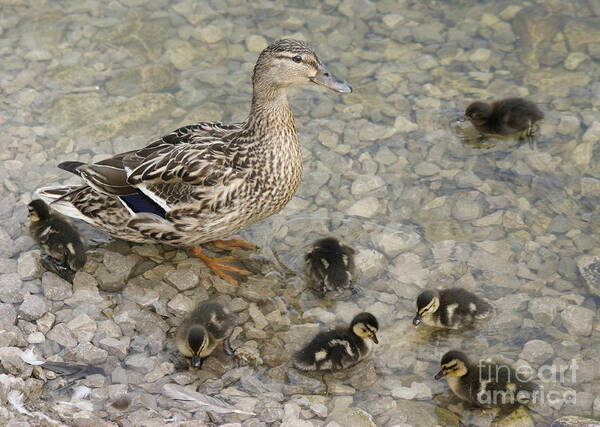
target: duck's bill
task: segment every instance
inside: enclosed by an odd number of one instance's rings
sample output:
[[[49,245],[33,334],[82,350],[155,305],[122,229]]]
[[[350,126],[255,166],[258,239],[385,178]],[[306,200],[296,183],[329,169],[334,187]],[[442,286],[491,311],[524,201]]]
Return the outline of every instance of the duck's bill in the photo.
[[[421,315],[417,314],[416,314],[412,322],[413,326],[417,326],[421,323],[422,319]]]
[[[437,380],[439,380],[444,377],[444,374],[442,370],[441,370],[435,375],[434,379]]]
[[[379,343],[377,336],[374,333],[371,338],[374,343],[377,344]]]
[[[319,63],[317,75],[310,80],[314,83],[320,85],[339,93],[352,93],[352,88],[348,83],[343,80],[339,79],[332,74],[326,67]]]
[[[191,366],[195,368],[201,368],[203,362],[203,358],[197,355],[193,355],[191,359]]]

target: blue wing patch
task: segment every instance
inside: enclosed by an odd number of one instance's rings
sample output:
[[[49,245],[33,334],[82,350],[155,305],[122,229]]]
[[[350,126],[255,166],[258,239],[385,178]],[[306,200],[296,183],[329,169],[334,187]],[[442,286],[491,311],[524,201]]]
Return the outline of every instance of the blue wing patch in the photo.
[[[163,208],[146,195],[138,190],[137,193],[126,195],[119,196],[123,203],[125,203],[133,212],[138,213],[151,213],[161,217],[165,219],[166,212]]]

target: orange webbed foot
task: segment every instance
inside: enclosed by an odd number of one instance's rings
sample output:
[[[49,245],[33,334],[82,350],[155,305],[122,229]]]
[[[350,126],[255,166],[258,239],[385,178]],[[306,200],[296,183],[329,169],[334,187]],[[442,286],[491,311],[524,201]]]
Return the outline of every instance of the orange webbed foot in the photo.
[[[216,247],[221,249],[228,250],[232,250],[236,248],[251,249],[256,249],[255,245],[240,238],[231,238],[233,239],[220,240],[216,240],[212,242]]]
[[[231,284],[238,285],[242,277],[250,274],[250,272],[241,266],[240,262],[235,257],[231,256],[211,258],[204,254],[201,248],[192,248],[190,251],[192,255],[197,257],[204,261],[209,268],[217,275]]]

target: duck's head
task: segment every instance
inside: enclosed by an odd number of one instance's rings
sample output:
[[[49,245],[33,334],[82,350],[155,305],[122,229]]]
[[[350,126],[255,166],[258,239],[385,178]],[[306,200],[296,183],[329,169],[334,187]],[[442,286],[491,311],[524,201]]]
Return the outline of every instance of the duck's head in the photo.
[[[191,359],[191,366],[197,368],[201,368],[203,360],[204,359],[200,356],[203,350],[207,347],[208,343],[208,337],[206,331],[204,327],[199,325],[195,325],[189,329],[187,338],[186,342],[190,352],[192,354]]]
[[[363,312],[355,316],[351,323],[351,328],[354,334],[364,339],[371,339],[374,343],[378,344],[378,340],[376,334],[378,330],[378,322],[376,318],[371,314],[367,312]]]
[[[478,101],[473,103],[468,106],[466,110],[464,119],[470,121],[476,125],[482,125],[488,120],[492,113],[492,106],[486,103]]]
[[[49,217],[50,215],[50,210],[47,204],[43,201],[39,199],[36,199],[28,204],[29,217],[32,222],[36,222]]]
[[[439,292],[432,290],[426,290],[420,294],[417,298],[416,305],[416,314],[413,320],[413,325],[418,326],[421,322],[423,318],[430,315],[434,313],[438,310],[440,304],[439,297]]]
[[[263,86],[283,88],[295,83],[310,82],[321,85],[340,93],[350,93],[352,90],[348,83],[334,76],[321,62],[314,51],[303,41],[292,39],[282,39],[274,42],[262,51],[254,68],[253,81],[255,89],[267,89]]]
[[[436,374],[434,378],[438,380],[445,376],[452,377],[459,377],[463,376],[467,374],[468,370],[469,361],[465,354],[461,352],[452,350],[446,353],[442,358],[440,364],[442,369]]]

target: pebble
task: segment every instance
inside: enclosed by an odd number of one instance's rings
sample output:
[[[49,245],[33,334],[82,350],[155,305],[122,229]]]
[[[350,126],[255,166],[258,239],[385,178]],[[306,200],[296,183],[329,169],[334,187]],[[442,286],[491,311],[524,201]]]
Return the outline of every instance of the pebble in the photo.
[[[24,298],[22,303],[19,308],[19,316],[26,320],[37,320],[48,311],[48,305],[45,299],[37,295],[26,295]]]
[[[45,272],[42,276],[42,287],[44,296],[49,299],[53,301],[61,301],[71,297],[73,293],[72,289],[72,285],[68,282],[51,272]]]
[[[592,333],[593,319],[595,314],[592,310],[582,307],[572,305],[564,309],[560,314],[562,324],[570,334],[577,336],[588,336]]]
[[[348,215],[357,216],[368,218],[374,217],[376,213],[380,208],[380,203],[377,198],[373,197],[367,197],[356,202],[351,206],[347,210]]]
[[[40,277],[43,271],[40,261],[40,251],[35,250],[22,253],[19,257],[17,262],[18,266],[18,272],[21,280],[31,280]]]
[[[184,270],[172,270],[167,272],[164,277],[167,282],[175,286],[178,290],[182,291],[196,287],[199,283],[199,279],[193,271],[189,269]]]
[[[536,339],[527,342],[524,346],[522,351],[519,356],[521,358],[538,366],[541,365],[548,360],[554,355],[554,351],[551,344],[541,340]]]

